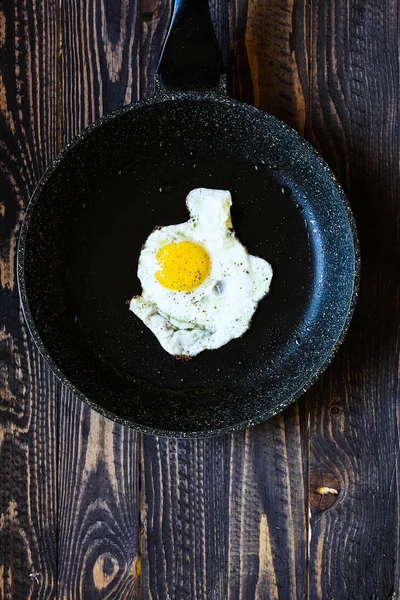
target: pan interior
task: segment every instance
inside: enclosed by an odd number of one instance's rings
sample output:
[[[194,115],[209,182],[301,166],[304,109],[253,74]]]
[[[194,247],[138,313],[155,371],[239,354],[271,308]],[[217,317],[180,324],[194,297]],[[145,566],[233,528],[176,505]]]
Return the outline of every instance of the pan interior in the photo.
[[[187,99],[133,107],[104,122],[73,145],[39,189],[33,201],[24,244],[24,284],[33,323],[49,355],[70,382],[98,407],[144,428],[194,434],[267,417],[291,400],[325,362],[341,332],[350,306],[354,276],[354,251],[352,234],[342,197],[330,174],[304,141],[275,119],[251,108],[225,99],[196,101]],[[128,308],[127,301],[141,290],[136,274],[140,248],[155,226],[182,222],[188,218],[184,197],[196,186],[230,190],[233,198],[233,223],[238,237],[250,252],[271,262],[274,273],[270,294],[260,303],[248,333],[218,350],[206,351],[189,361],[178,361],[163,350],[154,336]]]

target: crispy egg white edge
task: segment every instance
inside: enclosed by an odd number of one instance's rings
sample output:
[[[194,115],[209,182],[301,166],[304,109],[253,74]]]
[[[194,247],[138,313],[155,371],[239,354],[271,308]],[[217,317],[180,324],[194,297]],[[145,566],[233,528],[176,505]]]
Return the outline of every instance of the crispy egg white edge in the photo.
[[[251,255],[236,236],[232,228],[230,210],[232,203],[230,191],[221,190],[209,190],[205,188],[199,188],[191,191],[187,197],[186,202],[190,215],[190,219],[184,223],[158,228],[151,233],[143,247],[139,260],[138,275],[142,285],[142,295],[131,299],[130,308],[156,336],[163,348],[169,353],[175,355],[195,356],[205,349],[215,349],[244,334],[249,328],[259,302],[269,292],[273,273],[271,265],[263,258]],[[193,325],[168,314],[159,307],[156,302],[146,300],[146,289],[142,282],[143,274],[143,264],[142,255],[146,256],[150,245],[160,237],[168,237],[167,243],[171,242],[170,235],[176,241],[189,238],[178,235],[181,229],[191,228],[197,221],[202,219],[202,212],[199,207],[198,198],[202,205],[209,204],[210,210],[206,210],[207,222],[216,231],[226,236],[226,232],[230,229],[230,238],[244,250],[249,259],[253,274],[263,272],[256,293],[247,304],[248,308],[243,314],[243,318],[237,323],[232,324],[229,333],[225,330],[223,336],[218,330],[214,332],[201,328],[195,328],[189,329],[188,325]],[[203,292],[210,287],[212,268],[208,277],[195,290],[202,288]],[[152,274],[155,281],[154,273],[157,268],[157,263],[154,250],[152,250],[153,255],[151,264]],[[220,199],[220,210],[213,212],[210,202],[215,206],[216,197]],[[168,290],[169,294],[178,298],[182,293],[190,294],[190,292]],[[164,288],[157,282],[159,288]]]

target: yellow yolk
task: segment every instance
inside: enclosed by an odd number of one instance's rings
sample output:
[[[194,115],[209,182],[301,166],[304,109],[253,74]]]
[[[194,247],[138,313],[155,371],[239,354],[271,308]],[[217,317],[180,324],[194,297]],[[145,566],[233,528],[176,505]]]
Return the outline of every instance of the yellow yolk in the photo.
[[[161,268],[154,274],[161,285],[169,289],[179,291],[188,291],[193,289],[200,285],[208,275],[210,267],[210,259],[208,254],[202,246],[192,241],[181,241],[167,244],[160,249],[155,256]]]

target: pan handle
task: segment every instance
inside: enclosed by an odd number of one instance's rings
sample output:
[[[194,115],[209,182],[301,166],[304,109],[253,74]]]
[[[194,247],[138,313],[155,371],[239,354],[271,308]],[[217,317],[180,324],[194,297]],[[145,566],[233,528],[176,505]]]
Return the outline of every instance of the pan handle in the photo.
[[[161,54],[156,72],[160,74],[162,83],[166,88],[176,90],[209,90],[217,87],[220,79],[220,74],[225,72],[221,52],[212,23],[209,9],[208,0],[175,0],[174,9],[170,26]]]

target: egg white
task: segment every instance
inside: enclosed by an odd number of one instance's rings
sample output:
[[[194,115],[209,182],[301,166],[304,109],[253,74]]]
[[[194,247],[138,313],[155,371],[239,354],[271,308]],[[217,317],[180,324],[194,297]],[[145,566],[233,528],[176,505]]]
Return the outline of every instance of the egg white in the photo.
[[[138,274],[142,287],[142,294],[131,299],[130,308],[155,335],[164,349],[172,355],[192,357],[207,349],[215,349],[242,335],[249,327],[258,303],[269,291],[273,273],[271,266],[266,260],[249,254],[246,248],[239,242],[232,228],[230,212],[232,201],[230,191],[199,188],[190,192],[185,201],[191,218],[186,222],[156,229],[150,234],[141,251],[138,267]],[[191,291],[171,290],[161,285],[154,275],[159,268],[156,256],[158,251],[167,244],[185,240],[193,241],[203,246],[209,254],[211,266],[208,275],[202,283]]]

